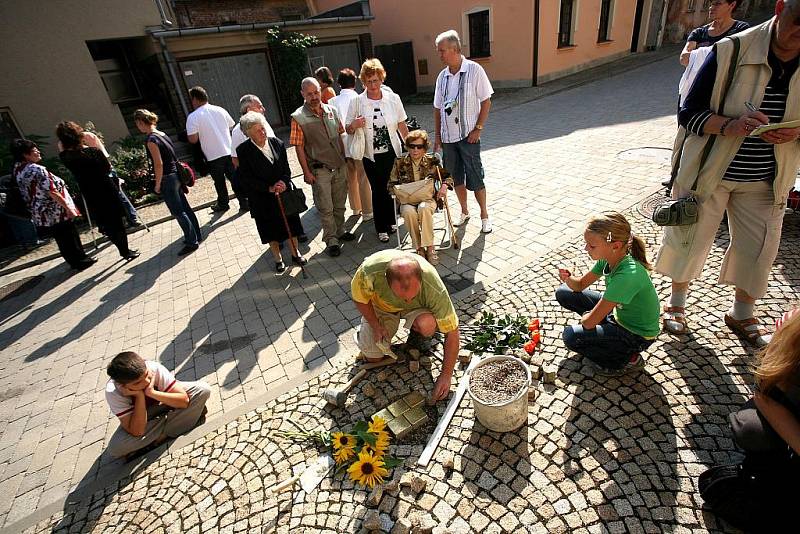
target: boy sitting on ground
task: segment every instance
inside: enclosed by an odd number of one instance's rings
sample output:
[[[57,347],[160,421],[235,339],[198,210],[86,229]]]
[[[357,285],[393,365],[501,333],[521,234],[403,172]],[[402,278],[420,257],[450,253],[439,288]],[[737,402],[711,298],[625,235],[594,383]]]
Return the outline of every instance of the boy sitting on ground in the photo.
[[[110,377],[105,390],[106,399],[113,414],[119,418],[120,426],[112,436],[108,445],[108,453],[115,458],[125,457],[152,444],[159,444],[169,438],[174,438],[194,428],[203,414],[205,404],[210,395],[210,386],[201,381],[180,383],[170,371],[158,362],[146,361],[135,352],[127,351],[119,354],[108,364],[107,373]]]

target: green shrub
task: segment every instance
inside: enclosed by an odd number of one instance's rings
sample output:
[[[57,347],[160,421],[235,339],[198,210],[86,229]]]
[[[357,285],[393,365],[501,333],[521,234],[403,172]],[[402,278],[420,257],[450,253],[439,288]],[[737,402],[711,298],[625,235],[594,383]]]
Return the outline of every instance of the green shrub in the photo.
[[[109,157],[110,162],[120,178],[124,180],[123,187],[124,191],[133,202],[141,201],[149,192],[151,181],[151,175],[146,151],[142,139],[130,136],[114,142],[117,147]]]
[[[268,29],[266,38],[271,54],[274,72],[279,74],[275,79],[281,99],[288,103],[290,113],[303,102],[300,93],[300,84],[303,78],[310,74],[306,49],[319,43],[317,37],[294,32],[284,32],[276,28]]]

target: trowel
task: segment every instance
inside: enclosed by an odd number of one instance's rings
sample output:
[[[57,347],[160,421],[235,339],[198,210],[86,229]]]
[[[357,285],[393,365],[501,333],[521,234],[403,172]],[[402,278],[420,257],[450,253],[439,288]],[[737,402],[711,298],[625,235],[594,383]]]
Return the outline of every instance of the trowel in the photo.
[[[277,494],[292,488],[299,479],[302,490],[306,493],[311,493],[336,463],[330,454],[324,454],[319,456],[303,470],[297,474],[275,485],[267,490],[267,494]]]

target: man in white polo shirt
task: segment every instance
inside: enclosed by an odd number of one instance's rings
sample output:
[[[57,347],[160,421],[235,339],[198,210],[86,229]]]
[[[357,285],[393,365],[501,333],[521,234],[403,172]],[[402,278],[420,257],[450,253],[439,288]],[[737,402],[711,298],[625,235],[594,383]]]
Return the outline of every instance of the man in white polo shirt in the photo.
[[[187,118],[186,127],[188,139],[192,143],[199,143],[207,161],[209,172],[212,176],[217,194],[217,202],[210,208],[215,212],[223,212],[229,210],[229,195],[225,181],[226,177],[230,181],[235,194],[239,200],[240,208],[242,212],[250,210],[245,191],[240,188],[234,177],[234,169],[231,157],[231,129],[235,124],[231,116],[224,108],[209,104],[207,92],[201,86],[196,86],[188,90],[194,110]]]
[[[484,183],[484,171],[480,156],[480,138],[490,111],[493,88],[482,66],[464,57],[461,52],[461,41],[456,31],[449,30],[436,37],[437,51],[445,67],[437,77],[433,106],[434,110],[435,138],[434,151],[442,149],[445,167],[451,172],[455,183],[455,189],[461,208],[461,216],[456,226],[464,225],[470,217],[467,202],[467,190],[473,191],[479,206],[482,225],[481,233],[490,233],[492,228],[487,209],[486,189]]]

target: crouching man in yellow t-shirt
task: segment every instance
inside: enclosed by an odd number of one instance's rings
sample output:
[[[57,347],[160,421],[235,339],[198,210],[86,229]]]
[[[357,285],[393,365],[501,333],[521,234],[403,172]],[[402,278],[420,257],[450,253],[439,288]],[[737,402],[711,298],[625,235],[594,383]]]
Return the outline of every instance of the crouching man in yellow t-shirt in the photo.
[[[452,374],[460,346],[458,321],[452,301],[443,282],[434,267],[422,257],[391,249],[378,252],[367,257],[356,272],[351,283],[352,298],[362,317],[358,340],[359,348],[366,361],[378,361],[385,355],[379,344],[390,344],[399,327],[400,319],[405,319],[407,328],[412,331],[408,338],[431,338],[437,330],[445,335],[442,371],[436,381],[431,398],[435,400],[445,399],[449,394]]]

